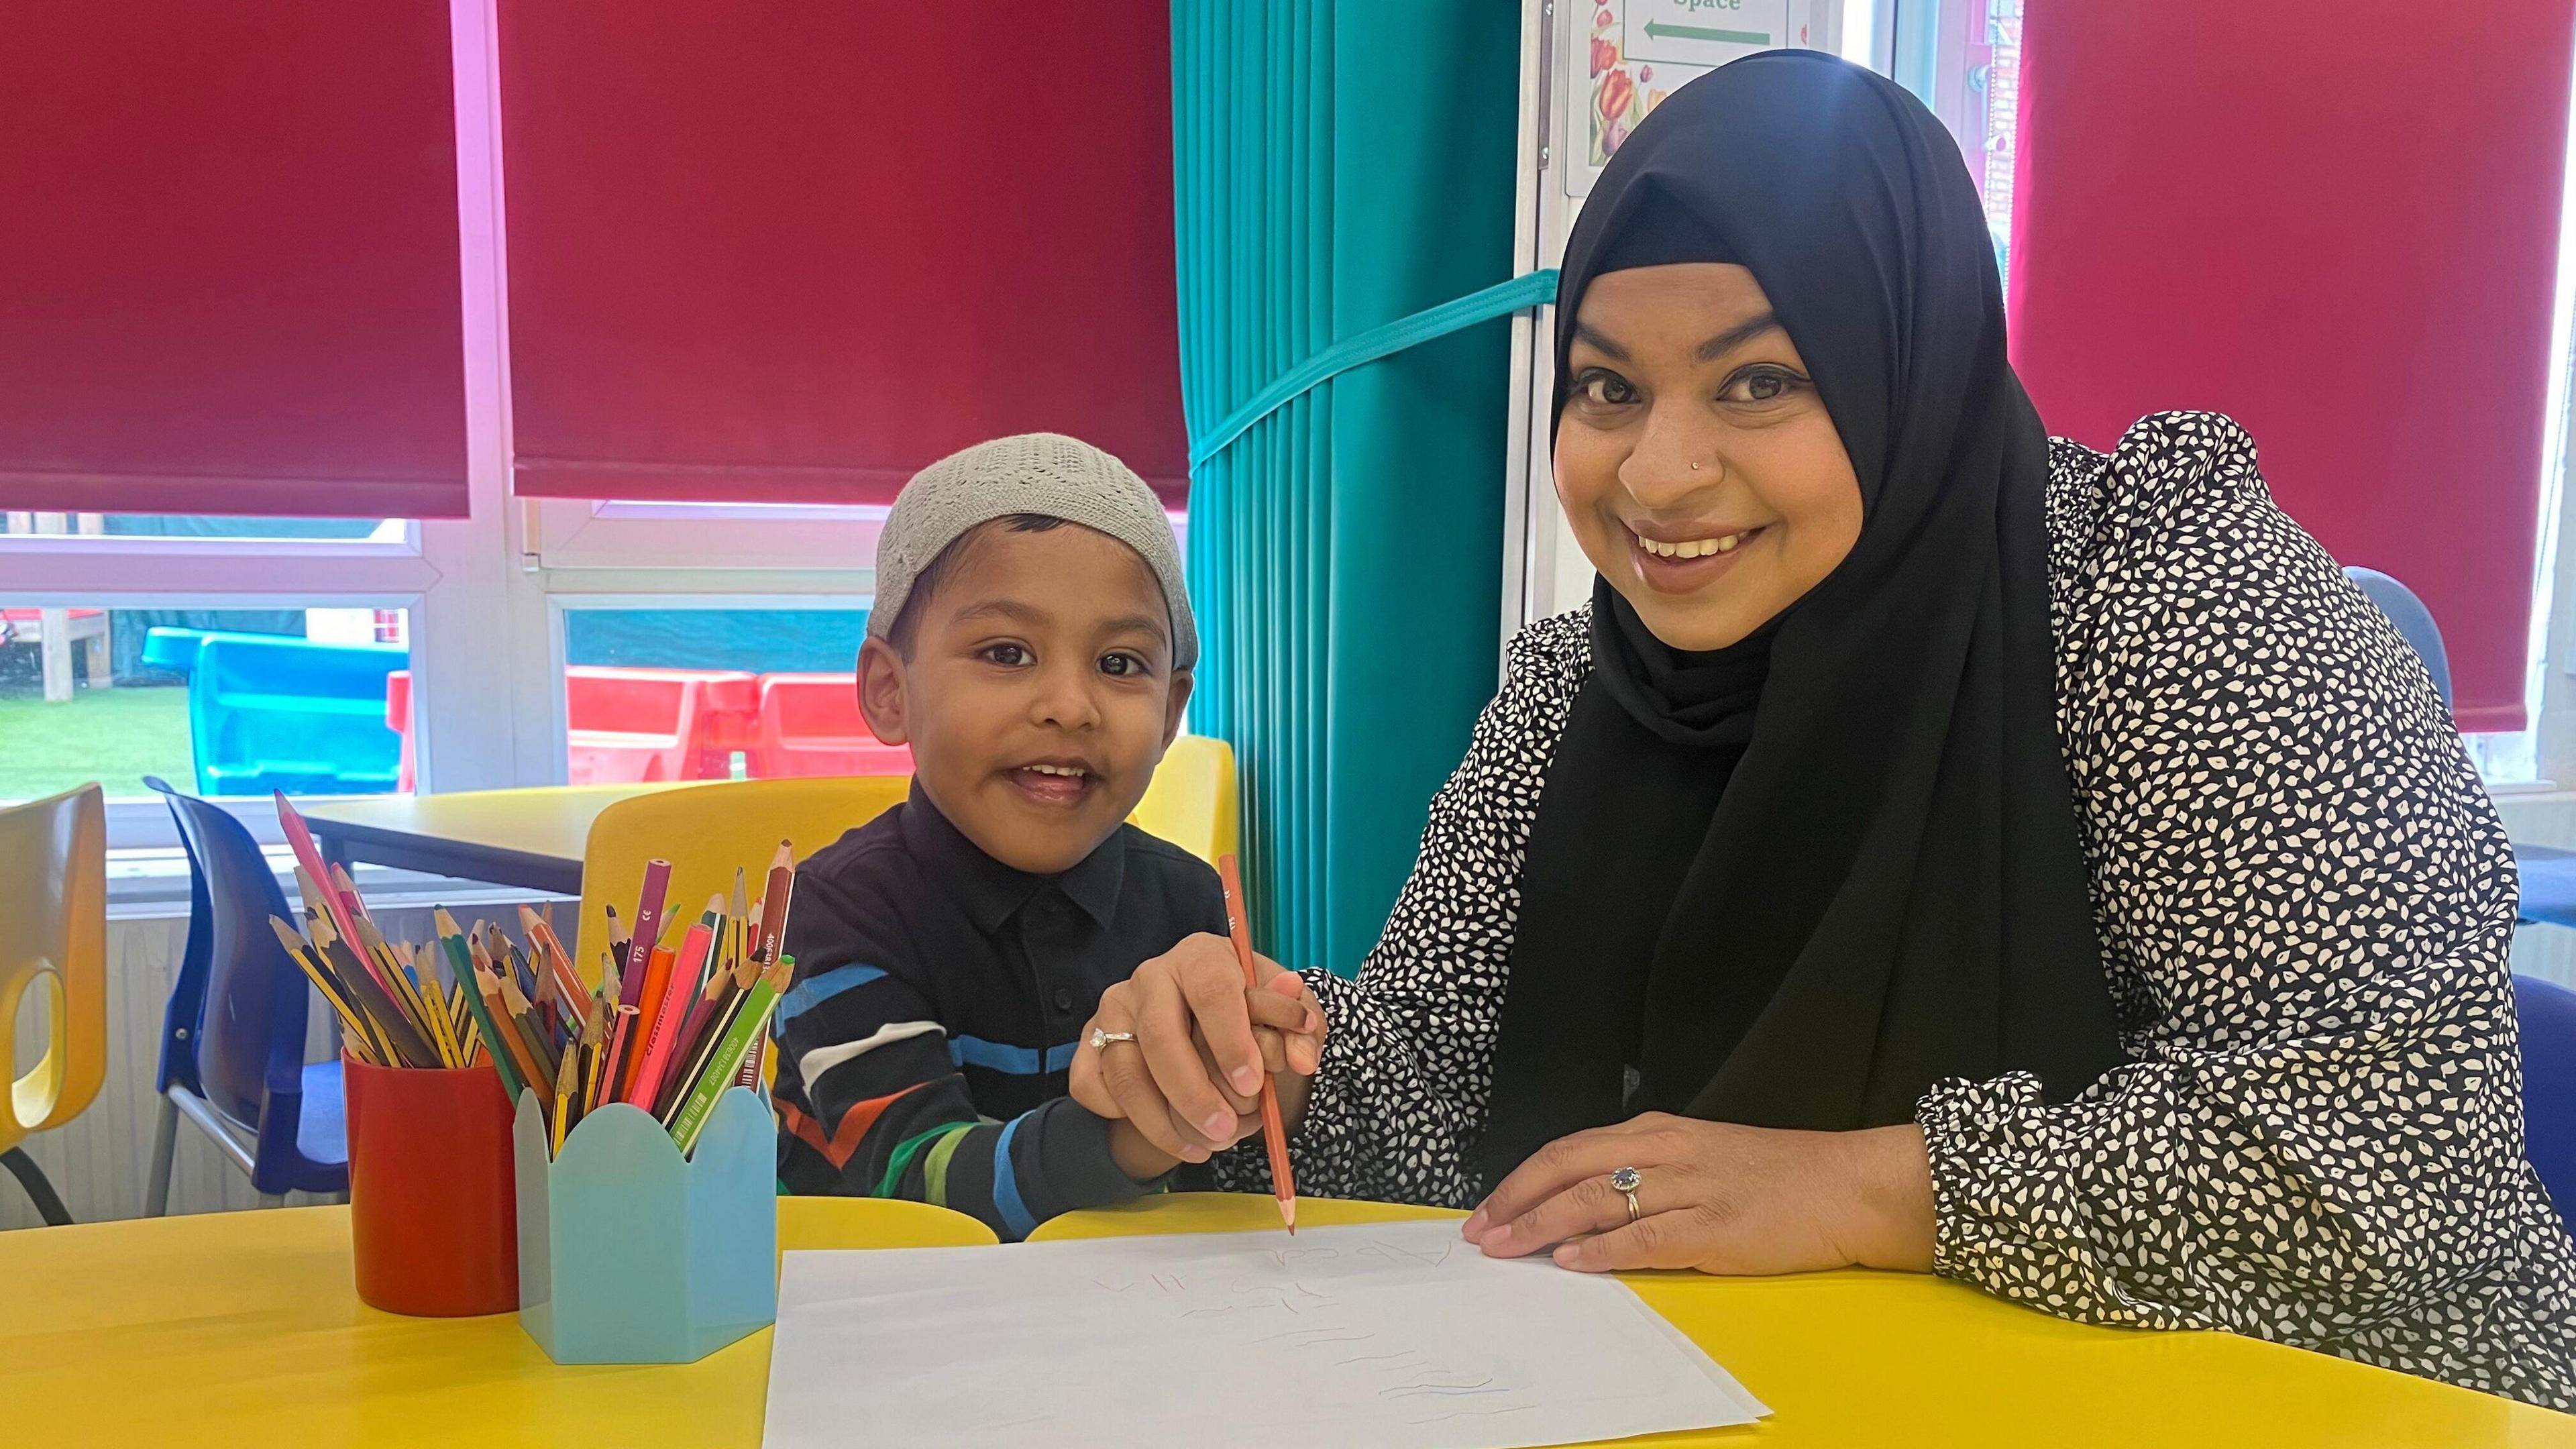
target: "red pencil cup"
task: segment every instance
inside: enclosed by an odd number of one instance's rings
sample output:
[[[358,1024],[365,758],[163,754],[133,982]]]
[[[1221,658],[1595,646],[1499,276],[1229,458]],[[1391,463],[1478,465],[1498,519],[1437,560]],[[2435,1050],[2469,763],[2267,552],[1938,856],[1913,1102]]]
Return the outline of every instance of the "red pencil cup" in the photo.
[[[491,1063],[468,1069],[388,1069],[344,1059],[353,1247],[357,1293],[364,1302],[383,1311],[414,1316],[467,1316],[517,1310],[517,1233],[511,1110]]]

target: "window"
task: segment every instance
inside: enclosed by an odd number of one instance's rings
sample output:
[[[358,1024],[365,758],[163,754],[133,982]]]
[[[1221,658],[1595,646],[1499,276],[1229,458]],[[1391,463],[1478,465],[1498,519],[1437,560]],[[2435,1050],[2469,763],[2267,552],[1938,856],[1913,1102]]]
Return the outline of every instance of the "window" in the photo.
[[[396,787],[401,739],[386,723],[387,678],[408,665],[407,612],[400,609],[63,606],[0,596],[0,799],[32,799],[98,780],[114,799],[149,799],[144,777],[157,776],[186,791],[220,797],[371,794]]]
[[[398,539],[403,535],[400,520],[229,517],[208,515],[78,514],[0,511],[0,533],[27,535],[69,535],[77,537],[132,536],[199,538],[217,541],[239,539]]]
[[[567,778],[575,784],[909,772],[909,752],[876,741],[857,710],[855,662],[870,617],[863,598],[849,607],[671,607],[669,601],[638,601],[615,607],[590,604],[563,608]]]
[[[2000,264],[2008,279],[2020,113],[2021,48],[2026,0],[1848,0],[1845,55],[1863,59],[1848,24],[1854,13],[1875,13],[1874,29],[1887,40],[1891,74],[1916,92],[1951,127],[1978,183]],[[2489,787],[2529,786],[2539,781],[2538,739],[2557,561],[2556,547],[2570,427],[2570,312],[2576,293],[2576,132],[2571,132],[2565,209],[2561,221],[2541,484],[2536,571],[2532,595],[2525,697],[2529,727],[2520,732],[2473,733],[2464,737],[2472,760]],[[2027,0],[2031,4],[2073,4],[2078,0]]]
[[[2008,270],[2019,103],[2020,51],[2024,0],[1859,0],[1845,8],[1843,55],[1860,63],[1874,63],[1881,54],[1876,45],[1884,36],[1887,73],[1914,92],[1951,129],[1980,192],[2000,266]]]

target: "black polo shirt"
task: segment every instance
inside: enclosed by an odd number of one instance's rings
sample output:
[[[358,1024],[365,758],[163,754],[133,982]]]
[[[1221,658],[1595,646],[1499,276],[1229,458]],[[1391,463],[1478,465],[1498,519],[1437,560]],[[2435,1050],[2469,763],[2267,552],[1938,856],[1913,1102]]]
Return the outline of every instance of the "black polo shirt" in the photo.
[[[777,1014],[780,1184],[790,1192],[911,1197],[972,1213],[1012,1240],[1059,1212],[1127,1200],[1142,1190],[1108,1156],[1106,1124],[1064,1096],[1077,1039],[1104,990],[1193,933],[1227,931],[1217,874],[1189,852],[1125,824],[1073,868],[1052,877],[1020,873],[985,854],[934,807],[916,784],[910,798],[809,859],[800,869],[786,941],[797,971]]]

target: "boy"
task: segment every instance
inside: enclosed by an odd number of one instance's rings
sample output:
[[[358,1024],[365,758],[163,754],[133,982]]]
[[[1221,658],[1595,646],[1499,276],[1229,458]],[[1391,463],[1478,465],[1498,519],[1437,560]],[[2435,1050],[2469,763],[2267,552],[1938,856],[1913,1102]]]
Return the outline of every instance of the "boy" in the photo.
[[[1106,988],[1193,933],[1227,931],[1221,886],[1208,864],[1125,823],[1180,725],[1199,648],[1173,533],[1158,499],[1111,455],[1064,436],[1037,434],[993,440],[930,466],[898,495],[878,544],[875,608],[858,664],[862,713],[880,740],[911,745],[916,771],[909,799],[810,858],[800,870],[788,939],[797,974],[777,1013],[780,1183],[790,1193],[898,1196],[963,1210],[1012,1241],[1059,1212],[1126,1201],[1151,1188],[1176,1166],[1124,1121],[1103,1121],[1064,1095],[1077,1036]]]

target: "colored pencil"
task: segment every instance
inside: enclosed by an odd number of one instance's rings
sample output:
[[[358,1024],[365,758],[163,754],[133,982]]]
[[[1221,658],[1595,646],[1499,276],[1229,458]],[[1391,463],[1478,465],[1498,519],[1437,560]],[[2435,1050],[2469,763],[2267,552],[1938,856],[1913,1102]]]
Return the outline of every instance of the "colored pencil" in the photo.
[[[632,936],[613,904],[604,905],[609,943],[608,960],[622,969],[628,960],[627,949]]]
[[[578,1073],[578,1051],[568,1048],[562,1055],[555,1085],[550,1156],[559,1157],[571,1123],[573,1086]]]
[[[599,1103],[599,1084],[607,1052],[609,1020],[615,1009],[604,987],[603,994],[592,997],[579,1037],[585,1064],[584,1076],[579,1095],[579,1113],[586,1116]]]
[[[345,906],[311,874],[298,865],[294,874],[299,894],[304,900],[308,920],[319,918],[325,925],[329,934],[343,940],[356,941],[354,924],[344,927],[339,923],[346,914]],[[366,973],[379,986],[391,994],[391,986],[371,964]],[[306,936],[315,940],[316,949],[327,949],[309,928]]]
[[[637,969],[648,965],[651,953],[657,948],[663,924],[662,916],[671,868],[669,861],[656,859],[647,863],[626,962],[626,988],[624,1005],[641,1008],[643,1004],[639,997],[645,983],[644,973]]]
[[[327,867],[301,815],[290,803],[282,790],[272,792],[282,830],[301,871],[309,872],[317,887],[327,876]],[[344,937],[353,933],[353,923],[345,918],[345,905],[334,896],[324,896],[327,913],[334,916],[334,926]]]
[[[1283,1221],[1293,1237],[1296,1223],[1296,1199],[1287,1142],[1274,1082],[1265,1071],[1258,1091],[1265,1141],[1277,1200]],[[1249,922],[1238,861],[1234,855],[1226,854],[1218,862],[1233,943],[1247,992],[1258,987]]]
[[[695,988],[713,943],[713,933],[724,904],[720,897],[711,897],[699,922],[690,928],[663,984],[635,1082],[627,1095],[627,1101],[651,1113],[668,1067],[674,1039],[687,1018],[690,995]]]
[[[447,958],[450,976],[476,1031],[480,1054],[490,1059],[509,1099],[515,1104],[525,1084],[509,1054],[501,1046],[498,1030],[480,993],[481,977],[471,958],[468,938],[445,907],[437,907],[432,918],[440,947]]]
[[[618,1064],[617,1099],[632,1102],[635,1086],[676,960],[674,952],[668,948],[653,945],[648,952],[640,992],[629,992],[639,998],[635,1003],[636,1015],[627,1036],[622,1057]],[[646,950],[646,943],[639,937],[635,950]],[[632,988],[637,984],[631,979],[627,984]]]
[[[592,1049],[583,1096],[585,1112],[595,1109],[601,1100],[600,1083],[609,1061],[615,1014],[622,1009],[618,1004],[619,967],[612,954],[603,952],[601,985],[593,999],[590,1019],[585,1022],[585,1036],[597,1032],[588,1042]]]
[[[724,1039],[729,1034],[735,1018],[750,998],[750,993],[734,993],[725,1000],[712,1018],[713,1029],[692,1053],[684,1071],[677,1075],[674,1089],[666,1102],[658,1104],[657,1118],[666,1128],[671,1125],[702,1078],[709,1073],[720,1054]]]
[[[546,958],[539,970],[552,973],[557,1000],[567,1007],[584,993],[585,988],[560,940],[549,922],[528,906],[521,905],[520,913],[523,931],[533,951],[542,951]]]
[[[516,1075],[517,1084],[511,1089],[514,1102],[521,1090],[532,1089],[542,1093],[550,1078],[539,1069],[512,1021],[502,989],[500,972],[495,970],[488,950],[480,939],[479,934],[470,938],[476,987],[484,1013],[481,1024],[492,1028],[486,1044],[496,1060],[507,1059]]]
[[[397,1001],[384,989],[346,941],[333,934],[326,918],[318,913],[308,921],[307,935],[338,978],[346,983],[356,1001],[376,1023],[398,1059],[386,1065],[436,1066],[437,1054]]]
[[[714,1040],[710,1024],[730,1007],[734,993],[732,972],[718,969],[708,972],[706,982],[689,1008],[688,1015],[673,1038],[665,1072],[655,1092],[651,1110],[663,1118],[695,1078],[696,1068],[703,1065],[702,1050]]]
[[[793,881],[793,846],[781,841],[760,900],[748,901],[749,872],[736,870],[730,894],[713,894],[693,923],[669,910],[670,865],[651,861],[632,925],[616,907],[605,908],[608,942],[597,983],[586,983],[553,925],[550,908],[516,907],[519,940],[484,920],[464,928],[444,906],[433,909],[433,938],[420,946],[387,938],[347,871],[299,848],[295,876],[303,920],[273,919],[278,941],[335,1014],[350,1060],[387,1067],[464,1069],[488,1060],[511,1100],[532,1092],[550,1151],[560,1154],[584,1117],[609,1102],[627,1102],[654,1115],[686,1153],[723,1088],[746,1074],[757,1081],[769,1020],[794,968],[781,950]],[[291,841],[301,823],[281,801]]]
[[[508,1019],[505,1029],[514,1030],[527,1048],[529,1057],[535,1068],[532,1080],[541,1093],[558,1075],[558,1054],[538,1019],[536,1010],[519,983],[505,974],[501,981],[501,997]]]
[[[354,1042],[352,1053],[362,1061],[382,1065],[390,1051],[377,1040],[371,1022],[344,996],[345,986],[336,981],[305,952],[303,938],[281,918],[271,915],[270,922],[282,945],[334,1011],[342,1025],[344,1042]]]
[[[344,866],[334,863],[328,866],[327,882],[345,907],[352,927],[372,923],[363,901],[352,879]]]
[[[692,1150],[716,1099],[731,1082],[734,1065],[749,1051],[753,1038],[762,1032],[793,969],[793,957],[783,957],[763,973],[750,993],[740,998],[731,1021],[702,1072],[667,1126],[684,1155]]]
[[[778,959],[791,903],[794,875],[794,858],[791,843],[783,840],[774,855],[764,887],[757,955],[764,968]]]
[[[358,935],[353,945],[391,997],[407,1012],[426,1038],[430,1036],[426,1005],[413,982],[402,971],[390,948],[370,918],[360,912],[352,912]]]
[[[734,939],[734,950],[737,957],[756,951],[757,924],[746,903],[746,872],[737,866],[730,903],[730,916],[738,924]]]

